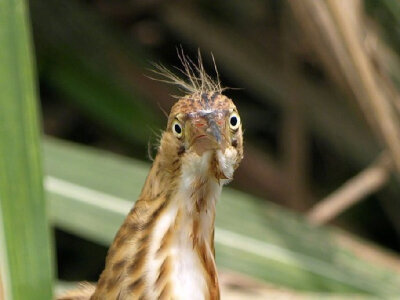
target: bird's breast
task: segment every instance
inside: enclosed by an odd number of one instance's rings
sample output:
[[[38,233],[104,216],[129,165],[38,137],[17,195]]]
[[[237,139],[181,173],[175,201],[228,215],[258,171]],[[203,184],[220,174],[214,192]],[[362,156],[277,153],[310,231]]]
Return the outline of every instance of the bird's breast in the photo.
[[[208,291],[207,282],[207,274],[204,269],[197,250],[197,245],[193,245],[193,231],[185,229],[194,226],[189,222],[182,220],[183,227],[177,233],[175,242],[171,247],[170,251],[173,262],[173,266],[171,272],[171,282],[173,289],[174,298],[179,299],[188,299],[199,300],[206,299],[207,289]]]
[[[150,234],[150,242],[146,272],[146,280],[150,287],[148,294],[161,295],[165,292],[166,299],[217,299],[219,294],[217,275],[213,252],[213,239],[215,212],[215,203],[221,191],[221,187],[218,182],[207,177],[208,168],[200,161],[198,166],[183,167],[181,184],[173,195],[169,204],[162,213]]]
[[[201,215],[195,216],[187,214],[184,207],[179,207],[179,205],[171,205],[169,209],[163,213],[153,231],[151,237],[146,275],[146,280],[152,288],[148,291],[150,296],[153,292],[155,297],[164,291],[168,292],[167,299],[191,299],[195,300],[210,299],[210,290],[216,288],[213,284],[216,280],[216,272],[213,254],[210,243],[212,238],[213,222],[212,218],[199,219]]]

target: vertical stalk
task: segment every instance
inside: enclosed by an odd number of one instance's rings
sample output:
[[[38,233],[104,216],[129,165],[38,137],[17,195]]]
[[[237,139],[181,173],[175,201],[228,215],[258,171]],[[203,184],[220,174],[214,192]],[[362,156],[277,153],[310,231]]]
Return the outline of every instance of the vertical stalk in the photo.
[[[52,276],[50,242],[49,225],[47,219],[42,178],[41,147],[39,141],[38,111],[33,63],[32,47],[29,22],[25,0],[1,0],[0,5],[0,153],[0,274],[3,298],[19,300],[32,299],[52,299]]]
[[[309,142],[306,123],[304,117],[304,100],[297,93],[299,82],[294,81],[293,84],[287,87],[288,93],[288,97],[287,102],[284,106],[283,122],[281,138],[282,137],[283,159],[288,181],[287,187],[288,195],[286,204],[291,208],[300,211],[304,211],[308,208],[310,200],[307,181],[308,171]],[[294,74],[299,73],[294,50],[292,49],[297,47],[294,36],[290,28],[293,28],[292,20],[288,10],[289,9],[285,9],[282,20],[284,50],[283,57],[283,69],[287,78],[292,78]]]

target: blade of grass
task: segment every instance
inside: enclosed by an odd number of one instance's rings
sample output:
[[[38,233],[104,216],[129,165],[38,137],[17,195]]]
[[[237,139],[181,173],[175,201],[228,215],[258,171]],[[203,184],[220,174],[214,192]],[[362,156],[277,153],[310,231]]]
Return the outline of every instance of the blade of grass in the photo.
[[[23,300],[30,299],[52,299],[52,276],[50,242],[50,237],[43,190],[40,139],[39,134],[36,95],[31,49],[30,28],[27,15],[26,4],[24,0],[5,0],[0,2],[0,41],[1,47],[0,58],[0,159],[0,259],[1,275],[5,299]]]

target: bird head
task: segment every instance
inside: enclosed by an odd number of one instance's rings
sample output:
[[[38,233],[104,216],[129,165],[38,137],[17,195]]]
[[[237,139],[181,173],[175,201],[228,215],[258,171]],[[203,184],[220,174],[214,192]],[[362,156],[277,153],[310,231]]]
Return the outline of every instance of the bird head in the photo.
[[[237,109],[232,100],[222,94],[225,89],[221,87],[217,69],[213,58],[216,76],[215,81],[205,71],[199,51],[197,63],[193,62],[190,58],[184,55],[183,50],[177,53],[184,69],[177,68],[186,78],[181,78],[162,65],[155,65],[154,73],[159,75],[163,78],[158,80],[175,85],[189,94],[178,100],[172,108],[168,120],[167,128],[162,137],[159,152],[164,154],[163,162],[180,162],[180,167],[198,178],[210,173],[219,182],[225,183],[231,180],[235,171],[243,157],[243,137],[241,120]],[[170,169],[173,174],[177,168],[171,165]]]
[[[232,179],[234,171],[238,166],[243,157],[243,144],[241,120],[237,109],[232,100],[218,92],[213,92],[204,93],[197,93],[181,98],[173,107],[169,116],[168,125],[165,134],[168,141],[172,144],[183,167],[188,166],[196,166],[196,161],[199,168],[201,168],[200,164],[207,164],[209,169],[218,181],[222,179],[228,181]]]

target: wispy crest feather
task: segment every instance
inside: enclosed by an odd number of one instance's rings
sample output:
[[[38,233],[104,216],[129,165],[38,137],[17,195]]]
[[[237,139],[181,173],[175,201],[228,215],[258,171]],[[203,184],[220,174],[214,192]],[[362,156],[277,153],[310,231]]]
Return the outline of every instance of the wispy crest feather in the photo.
[[[175,67],[184,77],[182,78],[161,64],[154,64],[155,69],[151,72],[161,76],[161,78],[149,78],[177,86],[183,91],[192,94],[198,94],[214,92],[222,93],[225,89],[221,87],[219,76],[214,57],[211,53],[211,56],[213,61],[216,79],[213,79],[205,70],[202,60],[200,49],[198,52],[198,56],[197,63],[192,60],[186,55],[184,53],[182,49],[177,50],[178,57],[182,65],[183,68]]]

